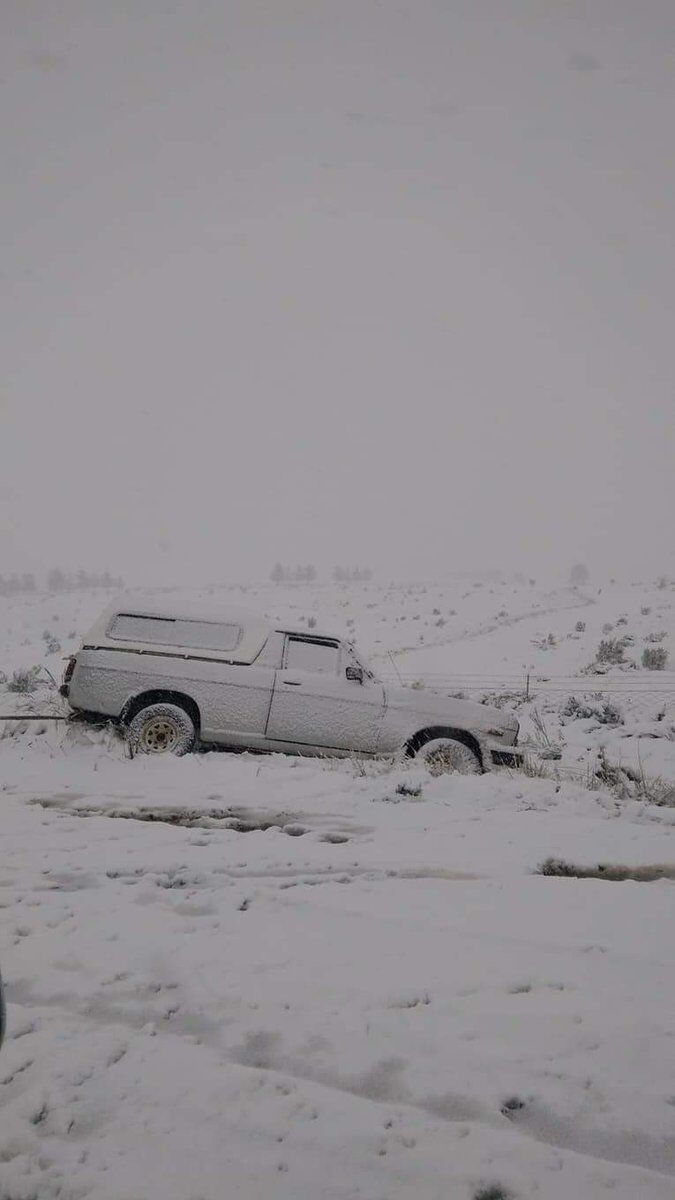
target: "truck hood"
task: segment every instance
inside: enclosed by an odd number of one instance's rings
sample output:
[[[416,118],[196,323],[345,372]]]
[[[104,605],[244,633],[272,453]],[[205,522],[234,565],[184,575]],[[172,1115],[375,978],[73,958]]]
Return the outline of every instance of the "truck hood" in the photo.
[[[494,707],[452,697],[433,691],[395,686],[387,686],[385,690],[387,707],[412,714],[430,720],[486,734],[493,730],[508,731],[514,734],[518,732],[519,722],[513,714],[504,712]]]

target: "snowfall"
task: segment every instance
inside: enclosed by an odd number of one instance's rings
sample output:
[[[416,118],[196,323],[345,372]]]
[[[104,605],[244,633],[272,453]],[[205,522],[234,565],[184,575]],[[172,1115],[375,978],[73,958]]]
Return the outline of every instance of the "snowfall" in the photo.
[[[0,721],[0,782],[3,856],[0,865],[0,963],[7,988],[8,1030],[0,1056],[0,1197],[4,1200],[521,1200],[673,1200],[675,1191],[675,672],[641,667],[644,646],[661,645],[675,661],[675,586],[664,581],[548,588],[528,581],[457,580],[447,585],[267,585],[210,589],[224,603],[351,636],[382,677],[501,704],[518,712],[528,766],[471,777],[431,776],[422,764],[203,752],[180,759],[133,757],[114,732],[56,721]],[[51,682],[111,594],[84,591],[0,599],[0,666],[5,676],[39,664],[39,688],[23,697],[0,683],[1,714],[58,715],[66,710]],[[623,639],[624,662],[587,673],[602,639]],[[569,864],[570,876],[540,873],[550,858]]]

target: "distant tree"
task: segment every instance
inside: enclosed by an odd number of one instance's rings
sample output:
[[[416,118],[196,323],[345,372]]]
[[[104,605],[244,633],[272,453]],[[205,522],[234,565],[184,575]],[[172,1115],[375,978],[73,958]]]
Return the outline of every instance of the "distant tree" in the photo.
[[[348,578],[348,573],[346,569],[342,566],[336,565],[333,571],[333,578],[334,582],[345,582]]]
[[[22,577],[22,587],[25,592],[34,592],[36,589],[36,584],[35,579],[32,573],[25,573]]]
[[[66,585],[66,578],[63,572],[60,568],[54,568],[49,571],[47,579],[47,587],[50,592],[58,592],[63,591]]]
[[[284,581],[286,577],[286,574],[283,565],[278,561],[274,566],[270,576],[271,580],[276,583],[280,583]]]
[[[109,570],[105,570],[102,576],[101,581],[101,585],[105,588],[112,588],[114,585],[114,581],[112,576]]]
[[[584,586],[589,583],[590,574],[586,565],[582,563],[578,563],[571,568],[570,575],[570,583],[575,586]]]
[[[298,564],[293,573],[292,577],[295,582],[313,582],[316,578],[316,568],[311,564]]]

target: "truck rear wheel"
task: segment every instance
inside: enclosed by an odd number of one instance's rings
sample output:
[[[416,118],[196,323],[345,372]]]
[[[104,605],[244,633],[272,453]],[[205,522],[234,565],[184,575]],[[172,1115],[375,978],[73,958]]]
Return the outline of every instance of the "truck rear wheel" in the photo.
[[[132,750],[137,753],[152,754],[170,754],[182,756],[194,748],[196,741],[196,730],[192,719],[184,709],[175,704],[161,702],[152,704],[140,710],[129,723],[127,736]]]

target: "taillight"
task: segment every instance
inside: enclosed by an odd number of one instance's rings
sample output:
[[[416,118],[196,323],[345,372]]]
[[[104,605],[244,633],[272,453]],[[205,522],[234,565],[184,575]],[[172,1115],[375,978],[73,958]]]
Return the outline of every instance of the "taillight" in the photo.
[[[76,656],[70,656],[67,662],[63,677],[63,684],[67,685],[70,681],[73,675],[76,663]]]

